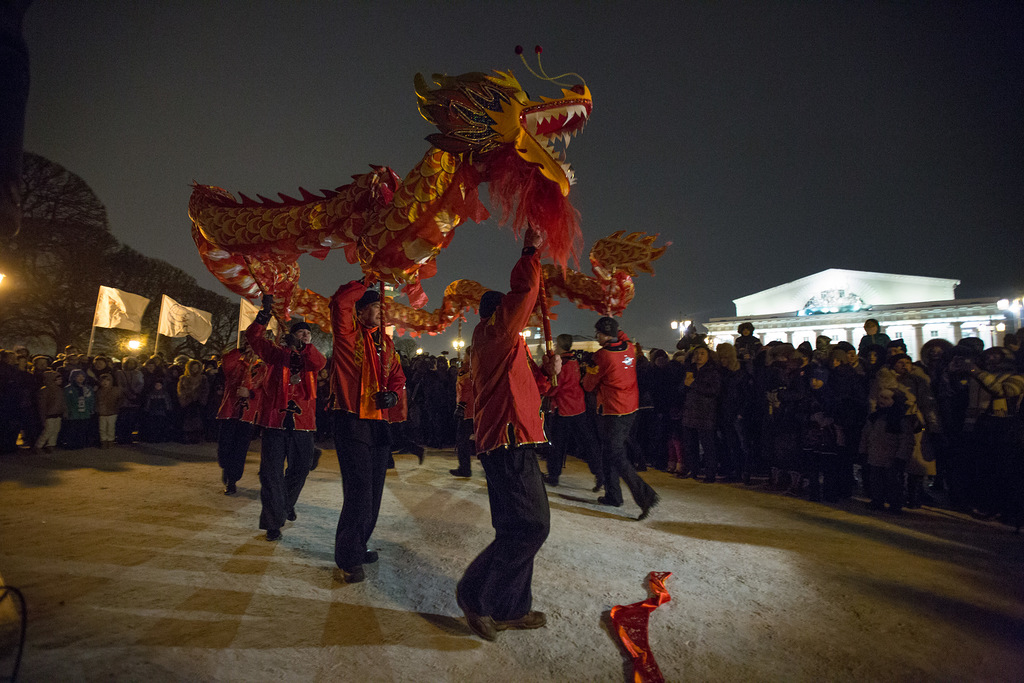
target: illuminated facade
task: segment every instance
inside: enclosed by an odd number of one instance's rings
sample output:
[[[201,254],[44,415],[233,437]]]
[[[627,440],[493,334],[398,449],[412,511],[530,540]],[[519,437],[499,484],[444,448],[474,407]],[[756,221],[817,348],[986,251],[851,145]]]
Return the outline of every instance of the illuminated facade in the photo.
[[[1006,310],[1005,301],[996,298],[954,299],[954,290],[960,280],[835,269],[830,269],[795,281],[734,300],[736,317],[711,319],[706,325],[709,338],[715,344],[735,340],[739,323],[748,321],[755,326],[755,334],[764,344],[776,340],[798,345],[805,340],[813,345],[818,334],[829,336],[833,343],[844,341],[857,345],[864,333],[863,322],[872,317],[879,321],[880,330],[894,339],[903,338],[912,357],[918,358],[921,345],[930,339],[941,338],[955,343],[964,337],[979,337],[987,347],[999,343],[1001,332],[1019,328],[1019,310]]]

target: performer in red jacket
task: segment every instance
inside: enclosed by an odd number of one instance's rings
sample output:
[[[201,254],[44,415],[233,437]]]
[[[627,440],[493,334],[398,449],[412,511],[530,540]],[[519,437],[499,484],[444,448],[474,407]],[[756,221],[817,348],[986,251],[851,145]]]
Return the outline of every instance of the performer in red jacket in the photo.
[[[473,393],[473,380],[471,370],[471,357],[472,347],[466,349],[466,355],[459,368],[456,381],[456,400],[457,404],[455,417],[458,421],[456,433],[456,452],[458,460],[458,468],[449,470],[450,474],[457,477],[470,477],[472,473],[471,463],[474,452],[474,415],[475,405]]]
[[[389,423],[405,420],[405,376],[394,344],[382,328],[380,295],[360,281],[352,281],[340,287],[330,300],[333,336],[331,388],[335,398],[332,408],[332,422],[343,485],[343,503],[336,532],[335,559],[337,566],[345,572],[347,581],[353,583],[365,580],[363,564],[377,561],[377,552],[368,551],[367,545],[374,530],[379,513],[392,441]]]
[[[487,640],[494,640],[500,630],[516,628],[539,628],[547,623],[544,613],[531,610],[534,558],[549,534],[550,515],[546,494],[534,447],[545,442],[540,394],[551,386],[548,378],[532,365],[521,334],[535,306],[540,286],[541,269],[538,251],[542,237],[531,229],[525,233],[523,254],[511,273],[511,290],[506,294],[489,290],[482,296],[479,308],[481,319],[472,336],[472,372],[475,403],[474,422],[476,449],[486,474],[492,524],[496,533],[494,541],[468,566],[456,589],[456,599],[474,633]],[[553,353],[544,359],[544,372],[556,377],[562,360]]]
[[[286,520],[296,519],[294,507],[307,477],[313,458],[315,423],[316,374],[327,364],[324,357],[311,343],[311,330],[307,323],[299,322],[292,325],[284,344],[280,346],[263,337],[271,316],[272,296],[264,295],[263,308],[246,331],[246,337],[252,350],[267,366],[259,403],[257,422],[263,429],[259,475],[262,507],[259,527],[266,530],[267,541],[281,539],[280,529]]]
[[[593,354],[593,366],[588,369],[582,383],[584,391],[597,391],[598,435],[602,445],[601,457],[604,469],[605,496],[599,498],[598,503],[619,507],[624,503],[618,478],[625,480],[637,505],[641,508],[640,520],[645,519],[659,500],[658,494],[636,473],[626,454],[626,441],[639,407],[639,396],[636,367],[637,348],[619,328],[617,321],[609,317],[601,317],[595,325],[596,337],[602,348]]]
[[[543,480],[548,484],[557,487],[567,452],[571,446],[575,455],[586,460],[596,480],[592,491],[596,492],[604,485],[599,448],[590,419],[586,412],[585,395],[581,385],[580,368],[571,351],[573,342],[572,335],[562,334],[556,337],[555,346],[562,359],[562,366],[557,382],[547,393],[551,409],[548,430],[553,447],[550,452],[547,463],[547,474]]]
[[[241,479],[251,439],[258,406],[257,388],[261,383],[256,376],[261,366],[249,347],[247,341],[243,340],[240,347],[230,351],[222,357],[221,368],[224,378],[224,395],[217,414],[219,423],[218,446],[218,462],[221,468],[225,495],[233,495],[237,492],[236,483]]]

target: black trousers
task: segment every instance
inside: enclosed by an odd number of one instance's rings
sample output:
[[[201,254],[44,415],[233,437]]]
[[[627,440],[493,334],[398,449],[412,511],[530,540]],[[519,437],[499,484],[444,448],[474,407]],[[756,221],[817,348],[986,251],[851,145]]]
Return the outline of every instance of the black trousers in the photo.
[[[456,452],[458,460],[458,468],[462,473],[467,473],[471,472],[471,464],[475,449],[475,442],[472,438],[474,434],[474,423],[472,419],[462,419],[458,421],[456,436]]]
[[[637,505],[643,507],[652,501],[656,495],[654,491],[638,474],[626,455],[626,442],[635,417],[635,413],[627,415],[599,415],[597,419],[598,434],[602,447],[602,458],[604,469],[604,483],[607,502],[614,505],[622,505],[623,499],[619,481],[620,477],[625,481]]]
[[[550,514],[547,497],[534,447],[499,448],[482,455],[480,459],[486,474],[492,525],[495,530],[495,539],[473,560],[458,583],[457,589],[460,597],[469,609],[483,616],[490,616],[497,620],[517,619],[526,615],[532,607],[532,580],[534,559],[548,536],[550,525]]]
[[[285,524],[287,513],[293,510],[309,472],[313,454],[313,432],[308,431],[263,428],[259,477],[261,485],[261,500],[262,506],[259,528],[269,530],[278,530]]]
[[[334,436],[342,480],[343,502],[336,531],[335,546],[335,560],[338,567],[348,570],[362,563],[379,514],[391,447],[390,427],[385,421],[360,419],[352,413],[334,410],[332,417]]]
[[[562,416],[554,413],[550,420],[552,449],[547,461],[547,474],[553,477],[559,477],[566,462],[566,453],[571,452],[588,463],[598,482],[602,482],[604,478],[600,461],[600,450],[588,415],[585,412],[574,416]]]
[[[222,480],[225,484],[237,482],[241,479],[253,431],[253,425],[236,418],[218,420],[219,428],[217,453],[218,463],[222,470]]]

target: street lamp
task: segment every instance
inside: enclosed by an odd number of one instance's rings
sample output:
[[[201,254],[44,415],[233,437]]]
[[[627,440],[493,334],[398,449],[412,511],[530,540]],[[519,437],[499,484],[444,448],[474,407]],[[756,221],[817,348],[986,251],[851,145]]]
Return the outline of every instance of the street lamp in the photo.
[[[141,342],[136,339],[130,339],[127,344],[128,348],[133,351],[137,351],[141,346]]]
[[[424,349],[422,348],[417,348],[416,353],[416,355],[423,355],[424,353]]]
[[[453,348],[456,350],[458,359],[461,363],[461,356],[462,350],[465,346],[465,342],[460,338],[456,338],[452,343]]]
[[[1022,302],[1022,298],[1019,297],[1014,299],[1002,299],[997,302],[997,309],[1005,311],[1011,311],[1014,315],[1014,321],[1015,325],[1014,330],[1016,332],[1020,330],[1022,305],[1024,307],[1024,302]]]
[[[0,283],[1,285],[3,281],[6,276],[2,273],[0,273]]]
[[[671,329],[678,331],[680,338],[684,335],[686,329],[691,325],[692,321],[687,320],[678,321],[674,320],[670,322]]]

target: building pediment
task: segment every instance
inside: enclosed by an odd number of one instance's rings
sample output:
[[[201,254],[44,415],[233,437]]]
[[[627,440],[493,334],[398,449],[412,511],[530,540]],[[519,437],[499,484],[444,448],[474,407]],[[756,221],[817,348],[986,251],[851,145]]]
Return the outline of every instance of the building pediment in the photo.
[[[786,313],[829,313],[856,312],[876,306],[951,300],[955,298],[954,289],[961,281],[954,279],[916,276],[838,269],[829,269],[794,281],[734,300],[737,317],[758,316]]]

